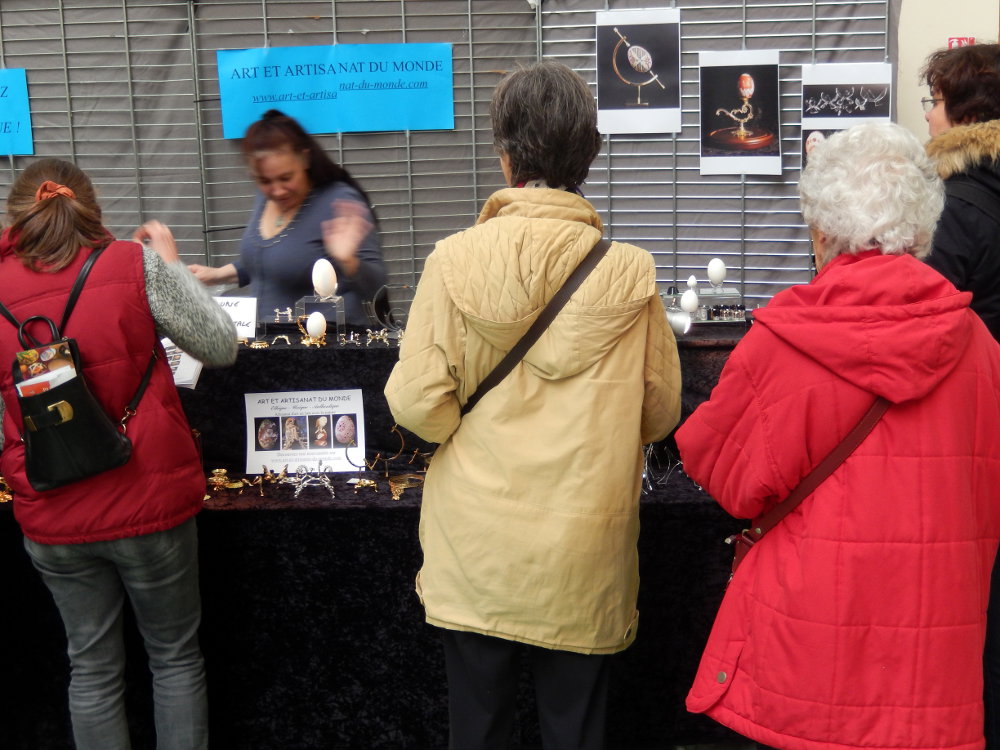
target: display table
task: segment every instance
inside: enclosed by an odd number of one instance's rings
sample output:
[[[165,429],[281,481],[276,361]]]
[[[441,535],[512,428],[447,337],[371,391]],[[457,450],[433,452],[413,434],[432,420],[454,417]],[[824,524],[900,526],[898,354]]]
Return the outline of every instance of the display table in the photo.
[[[216,750],[263,748],[443,748],[447,738],[446,693],[442,655],[434,629],[425,624],[412,582],[421,560],[417,536],[420,488],[407,489],[394,501],[383,478],[375,476],[377,488],[356,490],[342,473],[333,480],[334,497],[323,487],[307,487],[296,500],[292,484],[266,485],[263,498],[255,488],[214,492],[199,519],[203,608],[202,643],[208,668],[212,745]],[[641,503],[639,634],[634,645],[613,660],[608,747],[630,750],[738,738],[707,719],[686,713],[682,703],[727,580],[730,551],[720,540],[739,527],[672,465],[669,442],[658,446]],[[0,507],[0,542],[5,582],[4,648],[0,662],[5,698],[0,704],[0,748],[56,750],[71,749],[66,698],[68,667],[61,625],[51,599],[25,556],[9,506]],[[203,433],[207,468],[222,465],[242,469],[242,393],[282,389],[364,388],[370,453],[382,449],[374,438],[385,428],[385,449],[399,447],[380,393],[397,351],[362,347],[351,350],[307,351],[297,348],[241,351],[237,368],[204,372],[198,390],[183,395],[191,420]],[[704,397],[698,390],[713,381],[736,334],[713,328],[715,335],[681,343],[686,407]],[[153,747],[150,695],[141,642],[129,621],[128,709],[137,750]],[[536,722],[530,718],[516,744],[537,745]],[[534,711],[527,678],[518,704],[522,713]]]

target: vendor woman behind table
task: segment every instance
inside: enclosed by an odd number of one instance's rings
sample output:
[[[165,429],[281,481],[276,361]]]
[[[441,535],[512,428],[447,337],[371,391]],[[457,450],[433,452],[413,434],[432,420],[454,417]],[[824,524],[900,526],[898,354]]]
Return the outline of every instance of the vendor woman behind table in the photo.
[[[373,211],[364,190],[343,167],[333,162],[297,121],[276,110],[270,110],[247,129],[241,148],[260,191],[241,243],[241,260],[218,268],[194,264],[188,267],[205,285],[230,284],[251,285],[251,294],[257,298],[258,320],[272,319],[275,309],[291,308],[300,297],[313,294],[312,268],[316,260],[329,256],[335,267],[339,284],[338,293],[344,298],[346,322],[353,325],[370,324],[361,302],[371,299],[386,282],[386,278]],[[339,249],[329,242],[324,245],[324,223],[337,213],[354,209],[362,212],[371,227],[357,248]]]

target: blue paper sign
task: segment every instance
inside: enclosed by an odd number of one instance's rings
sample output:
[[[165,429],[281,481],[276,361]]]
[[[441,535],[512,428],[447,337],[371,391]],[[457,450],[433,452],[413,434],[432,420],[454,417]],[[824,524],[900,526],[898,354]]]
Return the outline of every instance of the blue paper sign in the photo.
[[[309,133],[454,129],[454,104],[451,45],[444,43],[414,43],[410,44],[370,44],[286,47],[217,51],[224,138],[241,138],[247,127],[269,109],[277,109],[297,119]]]
[[[0,155],[30,155],[34,153],[29,104],[25,69],[0,69]]]

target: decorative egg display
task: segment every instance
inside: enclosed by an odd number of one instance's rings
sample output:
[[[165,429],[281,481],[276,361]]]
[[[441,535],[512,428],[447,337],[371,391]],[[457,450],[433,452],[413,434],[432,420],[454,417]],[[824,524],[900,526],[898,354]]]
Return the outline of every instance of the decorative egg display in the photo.
[[[307,332],[310,337],[318,339],[324,335],[327,329],[327,322],[325,317],[320,311],[315,311],[308,316],[305,326]]]
[[[334,431],[335,440],[340,444],[347,445],[355,443],[357,434],[355,424],[351,416],[343,415],[338,418],[335,424]]]
[[[682,295],[680,301],[680,306],[686,313],[694,313],[697,311],[699,304],[699,299],[696,291],[692,289],[687,289]]]
[[[337,289],[337,279],[335,270],[331,262],[327,258],[322,258],[315,261],[312,271],[312,278],[313,286],[317,296],[322,297],[328,297],[334,295]]]
[[[746,98],[752,97],[755,89],[755,82],[751,75],[744,73],[738,77],[738,86],[741,97]]]
[[[696,277],[692,274],[687,280],[686,284],[689,290],[697,290],[697,281]]]
[[[627,56],[628,62],[635,71],[641,73],[648,73],[652,67],[652,58],[649,52],[644,48],[638,45],[634,45],[628,48]]]
[[[707,274],[710,281],[713,285],[718,286],[722,284],[725,278],[727,268],[724,262],[719,258],[714,258],[708,263],[707,270]]]

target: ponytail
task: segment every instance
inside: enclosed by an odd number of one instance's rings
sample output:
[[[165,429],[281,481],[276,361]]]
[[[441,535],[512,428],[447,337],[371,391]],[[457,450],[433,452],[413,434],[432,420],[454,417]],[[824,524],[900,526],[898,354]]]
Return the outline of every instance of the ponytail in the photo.
[[[111,236],[103,226],[92,183],[83,171],[70,162],[56,159],[43,159],[28,166],[12,184],[8,199],[9,234],[15,253],[26,266],[36,271],[55,272],[72,263],[80,249],[104,247],[110,242]]]

